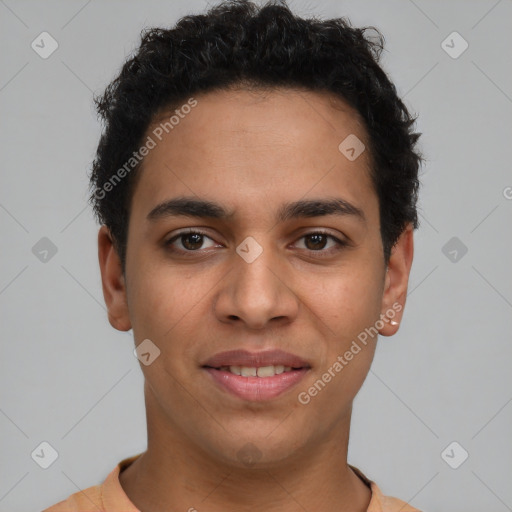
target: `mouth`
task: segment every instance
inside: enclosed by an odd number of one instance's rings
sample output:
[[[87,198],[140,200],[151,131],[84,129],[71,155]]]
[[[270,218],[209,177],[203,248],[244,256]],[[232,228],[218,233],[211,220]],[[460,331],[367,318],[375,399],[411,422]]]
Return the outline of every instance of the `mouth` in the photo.
[[[257,377],[261,378],[272,377],[287,372],[304,369],[301,367],[295,367],[280,365],[272,365],[256,367],[257,366],[243,366],[233,365],[229,366],[216,367],[204,366],[205,368],[209,368],[220,371],[229,372],[232,374],[244,377]]]
[[[207,361],[202,367],[221,390],[244,400],[255,401],[263,401],[275,398],[294,387],[301,381],[311,368],[309,363],[292,354],[277,350],[254,353],[242,350],[219,353]]]

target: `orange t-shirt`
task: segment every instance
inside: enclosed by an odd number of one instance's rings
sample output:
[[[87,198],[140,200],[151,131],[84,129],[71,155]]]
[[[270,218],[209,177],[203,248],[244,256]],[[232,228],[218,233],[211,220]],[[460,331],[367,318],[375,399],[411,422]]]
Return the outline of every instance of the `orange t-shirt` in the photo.
[[[140,512],[126,495],[119,481],[119,473],[142,454],[138,454],[123,460],[114,468],[101,485],[93,486],[71,495],[66,499],[42,511],[43,512]],[[422,512],[417,509],[396,498],[384,496],[376,484],[370,480],[357,468],[350,466],[353,471],[371,488],[372,496],[367,512]]]

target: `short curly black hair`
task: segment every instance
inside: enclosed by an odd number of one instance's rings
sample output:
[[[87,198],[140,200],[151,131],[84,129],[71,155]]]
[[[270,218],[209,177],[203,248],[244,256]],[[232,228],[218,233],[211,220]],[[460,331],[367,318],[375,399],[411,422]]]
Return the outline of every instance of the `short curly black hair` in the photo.
[[[192,95],[244,85],[264,89],[293,88],[334,94],[359,112],[366,126],[372,163],[371,175],[380,206],[380,226],[385,262],[389,260],[392,248],[407,225],[419,226],[416,206],[419,186],[418,173],[422,157],[415,147],[419,134],[411,130],[415,121],[397,94],[396,89],[378,63],[384,46],[384,37],[375,27],[353,28],[348,18],[321,20],[314,18],[304,19],[293,14],[284,1],[269,2],[262,6],[246,0],[228,0],[210,8],[205,14],[184,16],[172,29],[152,28],[142,30],[140,47],[134,56],[125,62],[119,74],[107,87],[102,96],[94,98],[96,107],[104,125],[90,177],[91,192],[90,200],[98,221],[109,228],[124,271],[130,205],[139,163],[132,160],[154,118],[186,102]],[[127,161],[133,162],[133,170],[126,171]],[[374,38],[364,36],[367,30],[373,30]]]

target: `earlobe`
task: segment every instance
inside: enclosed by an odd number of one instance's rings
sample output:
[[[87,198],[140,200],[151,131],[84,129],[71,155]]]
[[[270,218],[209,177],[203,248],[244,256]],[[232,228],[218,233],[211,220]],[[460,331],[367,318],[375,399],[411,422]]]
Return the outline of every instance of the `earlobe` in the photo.
[[[397,332],[401,321],[406,300],[408,283],[413,257],[413,228],[411,224],[408,224],[393,247],[386,272],[381,310],[381,318],[384,323],[382,329],[379,329],[379,334],[386,336],[392,336]]]
[[[109,230],[106,226],[102,226],[99,231],[98,236],[98,255],[101,274],[104,299],[107,307],[109,322],[116,329],[122,331],[128,331],[131,327],[126,294],[125,279],[123,273],[120,259],[115,247]]]

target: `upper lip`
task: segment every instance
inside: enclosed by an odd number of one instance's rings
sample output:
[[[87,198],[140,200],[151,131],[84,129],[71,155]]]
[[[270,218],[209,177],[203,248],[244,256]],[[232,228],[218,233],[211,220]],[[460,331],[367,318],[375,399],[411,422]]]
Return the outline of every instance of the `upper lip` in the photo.
[[[214,368],[219,368],[225,366],[235,366],[260,367],[274,365],[280,365],[298,368],[311,367],[308,363],[297,355],[280,350],[271,350],[256,352],[250,352],[244,349],[238,349],[215,354],[205,362],[202,366],[206,366]]]

